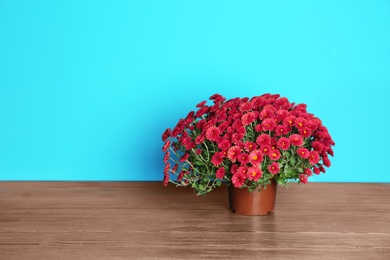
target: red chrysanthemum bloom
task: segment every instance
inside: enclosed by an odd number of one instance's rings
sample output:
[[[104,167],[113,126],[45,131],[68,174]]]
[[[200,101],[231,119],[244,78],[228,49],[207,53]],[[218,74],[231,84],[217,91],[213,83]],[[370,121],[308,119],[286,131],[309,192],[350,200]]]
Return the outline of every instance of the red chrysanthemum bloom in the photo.
[[[310,168],[306,168],[305,167],[304,172],[307,176],[311,176],[312,174],[312,170]]]
[[[166,163],[164,169],[163,173],[164,171],[164,175],[169,175],[170,164],[168,163]]]
[[[197,150],[196,148],[196,154],[198,155],[202,153],[202,149],[198,148]]]
[[[312,145],[313,149],[320,153],[321,153],[324,147],[322,143],[318,141],[313,141],[311,145]]]
[[[189,158],[189,154],[187,153],[186,153],[180,158],[180,162],[184,162]]]
[[[331,165],[331,163],[328,157],[323,157],[322,159],[323,163],[326,167],[330,167]]]
[[[281,109],[276,111],[276,116],[278,119],[278,121],[281,121],[289,115],[289,112],[287,110]]]
[[[230,148],[229,149],[227,153],[227,156],[230,161],[234,163],[237,159],[238,157],[241,153],[241,148],[238,146],[233,146]]]
[[[262,124],[263,131],[270,131],[274,130],[274,129],[276,126],[275,120],[272,118],[268,118],[263,121],[262,120],[261,126]]]
[[[203,119],[201,120],[196,123],[196,128],[198,129],[202,129],[206,123],[206,120]]]
[[[166,152],[169,148],[171,143],[170,140],[167,140],[164,144],[162,150],[164,152]]]
[[[299,129],[305,127],[307,123],[306,119],[302,118],[303,117],[299,117],[295,119],[295,126]]]
[[[222,149],[220,150],[225,151],[229,149],[231,144],[228,140],[225,139],[223,140],[217,144],[219,149]]]
[[[297,149],[297,154],[302,158],[306,159],[310,156],[310,152],[305,148],[302,147]]]
[[[201,134],[195,138],[195,144],[200,144],[204,142],[205,140],[205,139],[204,135]]]
[[[304,174],[300,174],[299,177],[300,182],[304,184],[306,184],[308,181],[307,175]]]
[[[306,138],[310,136],[312,132],[310,128],[308,127],[303,127],[299,129],[299,133],[304,137]]]
[[[264,119],[272,117],[274,115],[274,111],[267,106],[268,107],[264,107],[259,114],[259,118],[262,120],[264,120]]]
[[[290,140],[286,137],[281,137],[277,142],[277,147],[280,149],[284,150],[288,150],[290,146]]]
[[[234,187],[239,188],[241,188],[244,183],[246,179],[246,175],[244,175],[239,173],[232,175],[232,182],[234,186]]]
[[[170,153],[168,150],[165,154],[163,160],[165,164],[169,159],[170,157]]]
[[[171,170],[172,173],[176,173],[176,172],[178,169],[179,165],[177,164],[175,164],[173,168]]]
[[[220,167],[216,172],[216,178],[223,180],[222,179],[224,178],[225,174],[225,169],[224,167]]]
[[[263,160],[263,155],[261,151],[259,150],[252,150],[254,151],[250,152],[249,156],[249,160],[252,164],[253,165],[259,165]]]
[[[281,155],[280,151],[276,149],[273,149],[269,151],[268,155],[270,159],[275,161],[279,159]]]
[[[162,141],[164,142],[169,138],[171,131],[171,129],[169,128],[167,128],[162,135]]]
[[[206,130],[206,134],[205,136],[208,140],[215,141],[219,138],[220,133],[220,129],[219,128],[215,126],[212,126]]]
[[[320,174],[320,169],[318,167],[314,167],[313,171],[316,175]]]
[[[217,152],[212,156],[211,161],[214,166],[218,166],[222,163],[225,156],[224,155],[222,152]]]
[[[200,108],[204,106],[207,102],[206,100],[205,100],[201,102],[196,105],[197,108]]]
[[[232,164],[230,168],[230,173],[232,174],[236,174],[237,171],[239,166],[236,164]]]
[[[234,133],[232,136],[231,141],[232,139],[232,143],[238,144],[240,141],[241,143],[241,141],[245,135],[246,134],[238,133]]]
[[[245,102],[243,103],[239,106],[239,110],[243,112],[246,112],[251,110],[253,105],[251,105],[253,104],[249,102]]]
[[[245,114],[241,117],[241,121],[244,126],[246,126],[250,124],[256,120],[258,116],[257,113],[258,112],[249,112]]]
[[[256,143],[261,146],[264,145],[270,145],[271,143],[271,137],[267,134],[262,134],[258,136],[256,140]]]
[[[276,174],[279,172],[279,164],[276,162],[274,162],[268,166],[268,170],[270,173],[275,175]]]
[[[294,125],[296,117],[292,115],[291,115],[287,116],[287,117],[283,119],[283,125],[287,126],[288,127],[292,127]]]
[[[288,133],[288,130],[286,126],[282,125],[278,125],[275,130],[276,135],[279,136],[284,135]]]
[[[252,142],[246,142],[244,145],[245,150],[249,152],[253,151],[253,150],[257,149],[257,144],[256,144]]]
[[[246,153],[242,153],[237,157],[239,158],[237,158],[239,162],[243,165],[247,164],[249,161],[249,155]]]
[[[167,186],[169,182],[169,175],[164,175],[163,184],[163,186]]]
[[[332,156],[334,156],[334,152],[331,147],[328,147],[327,149],[327,153]]]
[[[314,165],[318,163],[320,159],[319,153],[316,151],[314,150],[310,152],[309,159],[309,163],[312,165]]]
[[[302,136],[301,136],[298,134],[294,134],[289,137],[290,141],[291,144],[297,146],[302,146],[303,144],[303,140]]]
[[[201,107],[196,113],[195,116],[199,118],[208,113],[209,111],[209,107],[205,106]]]
[[[262,132],[262,125],[261,124],[257,124],[254,129],[255,129],[256,132]]]
[[[177,182],[181,182],[184,176],[185,172],[186,171],[181,171],[178,176],[177,178]]]
[[[321,165],[319,168],[320,171],[324,173],[326,172],[325,168]]]
[[[248,171],[248,167],[244,166],[239,166],[236,172],[236,174],[241,174],[246,175]]]
[[[250,167],[249,169],[248,167],[247,175],[248,179],[256,182],[260,177],[261,179],[262,173],[262,172],[260,168],[256,167]]]
[[[272,150],[270,145],[264,145],[260,147],[261,152],[265,155],[269,155],[267,154]]]

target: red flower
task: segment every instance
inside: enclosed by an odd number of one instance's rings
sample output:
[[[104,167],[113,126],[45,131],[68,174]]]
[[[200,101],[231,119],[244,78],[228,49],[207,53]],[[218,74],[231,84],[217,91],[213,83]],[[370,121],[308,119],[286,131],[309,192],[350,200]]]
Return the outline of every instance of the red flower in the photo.
[[[249,155],[246,153],[241,153],[238,157],[238,161],[243,165],[247,164],[249,161]]]
[[[255,143],[251,142],[246,142],[244,145],[245,150],[249,152],[250,152],[257,148],[257,145]]]
[[[188,159],[189,155],[190,154],[186,153],[180,158],[180,162],[184,162]]]
[[[320,169],[318,167],[314,167],[313,171],[316,175],[320,174]]]
[[[312,152],[311,150],[309,157],[309,161],[311,165],[314,165],[318,163],[320,159],[319,153],[317,151],[313,150]]]
[[[300,182],[304,184],[306,184],[308,181],[307,175],[304,174],[300,174],[299,177]]]
[[[240,111],[245,112],[250,111],[252,108],[252,104],[249,102],[244,102],[246,103],[242,103],[239,108]]]
[[[299,117],[295,119],[295,126],[299,129],[305,127],[307,123],[306,119],[302,118],[303,117]]]
[[[262,124],[263,131],[270,131],[274,130],[274,129],[276,125],[275,120],[272,118],[268,118],[263,121],[262,120],[261,126]]]
[[[217,152],[212,156],[211,161],[214,166],[218,166],[222,163],[225,156],[224,155],[222,152]]]
[[[169,175],[170,164],[168,163],[166,163],[164,169],[164,175]]]
[[[167,140],[164,144],[162,150],[164,152],[166,152],[170,146],[170,140]]]
[[[276,149],[272,149],[272,151],[271,149],[268,155],[270,158],[271,159],[275,161],[279,159],[281,155],[280,151]]]
[[[170,155],[170,153],[168,150],[165,154],[163,160],[165,164],[169,159]]]
[[[292,127],[294,125],[296,117],[292,115],[291,115],[287,116],[287,117],[283,119],[283,125],[285,125],[287,127]]]
[[[276,174],[279,172],[279,164],[276,162],[274,162],[268,166],[268,171],[273,174],[275,175]]]
[[[310,136],[312,132],[310,128],[308,127],[303,127],[299,129],[299,133],[304,137],[306,138]]]
[[[268,155],[271,150],[271,146],[269,145],[264,145],[260,147],[261,152],[265,155]]]
[[[250,167],[249,169],[248,167],[247,175],[248,179],[256,182],[260,177],[261,179],[262,173],[262,172],[260,168],[256,167]]]
[[[313,141],[311,145],[312,145],[313,149],[319,152],[320,153],[321,153],[324,147],[322,143],[318,141]]]
[[[270,145],[271,143],[271,137],[267,134],[262,134],[258,136],[256,140],[256,143],[261,146],[262,145]]]
[[[323,163],[326,167],[330,167],[331,165],[331,163],[328,157],[323,157],[322,159]]]
[[[206,135],[205,135],[208,140],[215,141],[217,140],[220,134],[220,130],[219,128],[215,126],[212,126],[206,130]]]
[[[331,147],[328,147],[327,149],[327,153],[332,156],[334,156],[334,153]]]
[[[207,102],[206,100],[205,100],[201,102],[196,105],[197,108],[200,108],[204,106]]]
[[[241,188],[244,183],[246,179],[246,175],[244,175],[239,173],[232,175],[232,182],[234,186],[234,187],[239,188]]]
[[[280,149],[284,150],[288,150],[290,146],[290,140],[286,137],[281,137],[277,142],[277,147]]]
[[[242,139],[245,135],[246,134],[238,133],[234,133],[232,136],[231,141],[232,139],[232,143],[238,144]]]
[[[238,146],[231,146],[233,147],[229,148],[227,155],[228,159],[234,163],[237,159],[241,152],[241,148]]]
[[[257,112],[249,112],[245,114],[244,114],[241,119],[243,125],[246,126],[250,124],[256,120],[258,116]]]
[[[232,174],[236,174],[237,171],[239,166],[236,164],[232,164],[230,169],[230,173]]]
[[[195,144],[200,144],[204,142],[205,141],[205,137],[201,134],[195,138]]]
[[[229,149],[230,147],[230,142],[227,140],[225,139],[223,140],[217,144],[219,149],[222,149],[220,150],[225,151]]]
[[[319,168],[320,171],[324,173],[326,172],[325,168],[321,165]]]
[[[169,182],[169,175],[164,175],[163,186],[167,186]]]
[[[297,134],[294,134],[289,137],[291,144],[295,145],[296,146],[302,146],[303,144],[303,140],[302,136],[301,136]]]
[[[224,178],[225,174],[225,169],[224,167],[220,167],[216,172],[216,178],[223,180],[222,179]]]
[[[178,164],[175,164],[171,171],[172,173],[176,173],[177,170],[179,166]]]
[[[196,151],[197,156],[198,155],[202,153],[202,149],[198,148]]]
[[[306,168],[305,167],[304,172],[307,176],[311,176],[312,174],[312,170],[310,168]]]
[[[278,125],[275,130],[276,135],[279,136],[284,135],[288,133],[288,130],[286,126],[282,125]]]
[[[169,129],[168,127],[164,132],[162,136],[162,141],[164,142],[169,138],[171,131],[170,127]]]
[[[177,179],[178,182],[181,182],[185,173],[184,171],[181,171],[178,176]]]
[[[310,152],[305,148],[301,148],[303,147],[299,148],[297,151],[297,154],[302,158],[306,159],[310,156]]]
[[[248,171],[248,167],[244,166],[239,166],[236,172],[236,174],[243,174],[245,177]]]
[[[249,160],[252,164],[253,165],[259,165],[263,160],[263,155],[261,151],[259,150],[253,150],[249,155]]]

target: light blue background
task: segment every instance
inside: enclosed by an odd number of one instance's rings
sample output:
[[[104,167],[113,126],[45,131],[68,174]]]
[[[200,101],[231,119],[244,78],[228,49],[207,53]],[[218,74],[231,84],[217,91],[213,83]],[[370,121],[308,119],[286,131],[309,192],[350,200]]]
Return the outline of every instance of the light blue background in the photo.
[[[390,145],[389,103],[390,93],[390,1],[243,1],[151,1],[143,0],[121,1],[33,1],[1,0],[0,5],[0,180],[162,180],[161,133],[168,127],[173,127],[179,118],[185,116],[198,102],[208,98],[212,93],[220,93],[228,98],[260,95],[266,92],[279,93],[291,101],[308,103],[308,111],[322,119],[336,143],[332,165],[325,175],[316,176],[309,181],[376,182],[390,182],[390,176],[387,165]]]

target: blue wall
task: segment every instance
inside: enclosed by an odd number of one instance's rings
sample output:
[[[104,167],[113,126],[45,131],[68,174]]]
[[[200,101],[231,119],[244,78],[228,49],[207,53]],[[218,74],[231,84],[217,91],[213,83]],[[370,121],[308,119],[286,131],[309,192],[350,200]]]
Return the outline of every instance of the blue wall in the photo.
[[[162,180],[161,134],[167,127],[171,127],[200,101],[217,92],[229,98],[258,95],[268,92],[279,93],[292,101],[307,103],[309,111],[322,119],[336,142],[332,164],[325,175],[312,177],[312,181],[390,182],[390,176],[385,166],[390,146],[390,120],[389,111],[390,89],[390,1],[330,1],[264,1],[150,1],[144,0],[120,1],[30,1],[2,0],[0,4],[0,180]]]

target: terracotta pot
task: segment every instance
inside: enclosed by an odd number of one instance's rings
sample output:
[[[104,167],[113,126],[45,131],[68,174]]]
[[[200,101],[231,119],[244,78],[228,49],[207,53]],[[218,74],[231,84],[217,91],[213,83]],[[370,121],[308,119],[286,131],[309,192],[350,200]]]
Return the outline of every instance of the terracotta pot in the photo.
[[[256,188],[252,193],[246,188],[235,188],[232,184],[228,186],[229,198],[229,204],[230,210],[238,214],[245,215],[266,215],[274,212],[274,209],[276,197],[277,186],[276,182],[272,179],[270,184],[266,186],[266,189],[261,188],[260,192]]]

